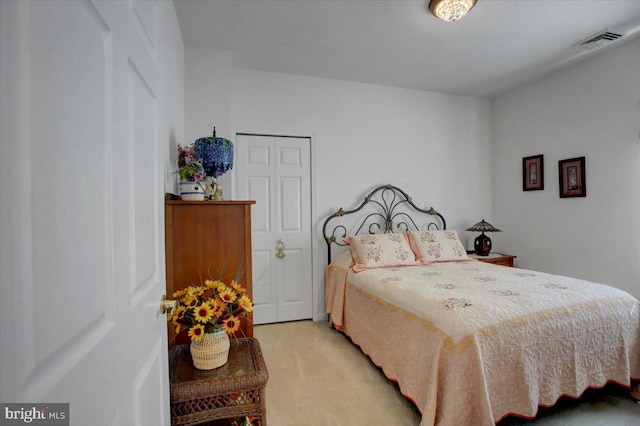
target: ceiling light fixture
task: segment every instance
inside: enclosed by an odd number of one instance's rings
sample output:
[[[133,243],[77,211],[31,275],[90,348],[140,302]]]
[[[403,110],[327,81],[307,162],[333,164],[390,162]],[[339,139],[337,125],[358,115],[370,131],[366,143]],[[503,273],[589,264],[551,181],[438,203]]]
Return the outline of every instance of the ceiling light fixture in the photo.
[[[433,15],[447,22],[455,22],[462,18],[465,15],[475,6],[476,0],[431,0],[429,4],[429,9]]]

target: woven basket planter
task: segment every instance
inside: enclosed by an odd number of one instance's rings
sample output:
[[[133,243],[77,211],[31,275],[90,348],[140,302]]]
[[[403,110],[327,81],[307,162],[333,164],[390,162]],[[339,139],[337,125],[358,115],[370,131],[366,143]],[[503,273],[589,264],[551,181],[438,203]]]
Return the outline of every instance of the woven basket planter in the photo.
[[[192,341],[190,345],[190,350],[194,366],[198,369],[203,370],[209,370],[220,367],[227,363],[230,345],[230,340],[228,335],[224,330],[220,329],[212,333],[205,333],[203,337],[200,341]]]

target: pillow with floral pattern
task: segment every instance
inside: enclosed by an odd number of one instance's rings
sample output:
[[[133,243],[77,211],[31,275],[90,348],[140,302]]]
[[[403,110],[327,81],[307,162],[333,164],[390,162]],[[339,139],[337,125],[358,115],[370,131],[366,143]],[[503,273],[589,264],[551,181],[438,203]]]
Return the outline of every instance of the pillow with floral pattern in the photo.
[[[424,264],[436,262],[459,261],[470,260],[462,243],[461,243],[455,230],[434,230],[430,231],[408,231],[407,233],[411,247],[418,261]]]
[[[419,264],[416,259],[414,254],[404,233],[391,233],[387,234],[372,234],[353,236],[348,237],[343,241],[348,244],[354,261],[353,270],[359,272],[366,269],[396,266],[415,265]]]

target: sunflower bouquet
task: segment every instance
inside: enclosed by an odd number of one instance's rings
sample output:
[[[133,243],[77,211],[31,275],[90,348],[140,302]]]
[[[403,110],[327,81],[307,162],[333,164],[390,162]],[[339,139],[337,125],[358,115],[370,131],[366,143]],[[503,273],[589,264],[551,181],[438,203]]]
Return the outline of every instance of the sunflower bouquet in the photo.
[[[212,333],[221,328],[229,334],[235,333],[240,327],[240,317],[253,311],[253,305],[251,299],[246,295],[246,291],[236,280],[232,280],[228,285],[219,280],[205,280],[202,286],[191,286],[173,293],[173,297],[178,301],[167,319],[175,328],[176,335],[187,330],[191,341],[200,341],[206,333]]]

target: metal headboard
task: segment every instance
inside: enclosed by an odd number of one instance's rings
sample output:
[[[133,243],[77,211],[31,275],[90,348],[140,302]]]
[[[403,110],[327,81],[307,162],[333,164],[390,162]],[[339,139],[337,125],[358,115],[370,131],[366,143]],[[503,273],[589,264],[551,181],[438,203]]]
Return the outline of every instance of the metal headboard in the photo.
[[[332,244],[339,246],[347,246],[342,240],[348,235],[358,235],[366,232],[370,234],[381,233],[393,233],[394,229],[398,232],[409,230],[440,229],[446,229],[446,222],[443,216],[431,207],[428,211],[417,207],[406,193],[398,187],[389,184],[378,187],[365,196],[364,200],[356,209],[344,211],[342,207],[335,213],[329,216],[325,221],[323,227],[323,235],[327,244],[328,262],[331,263]],[[432,218],[428,217],[429,222],[419,226],[414,219],[415,215],[421,213],[436,216],[440,219],[442,227],[435,223]],[[355,224],[342,219],[346,216],[358,213],[364,209],[362,216],[350,218]],[[356,228],[355,232],[349,232],[347,225],[352,229]],[[367,209],[373,211],[367,214]]]

